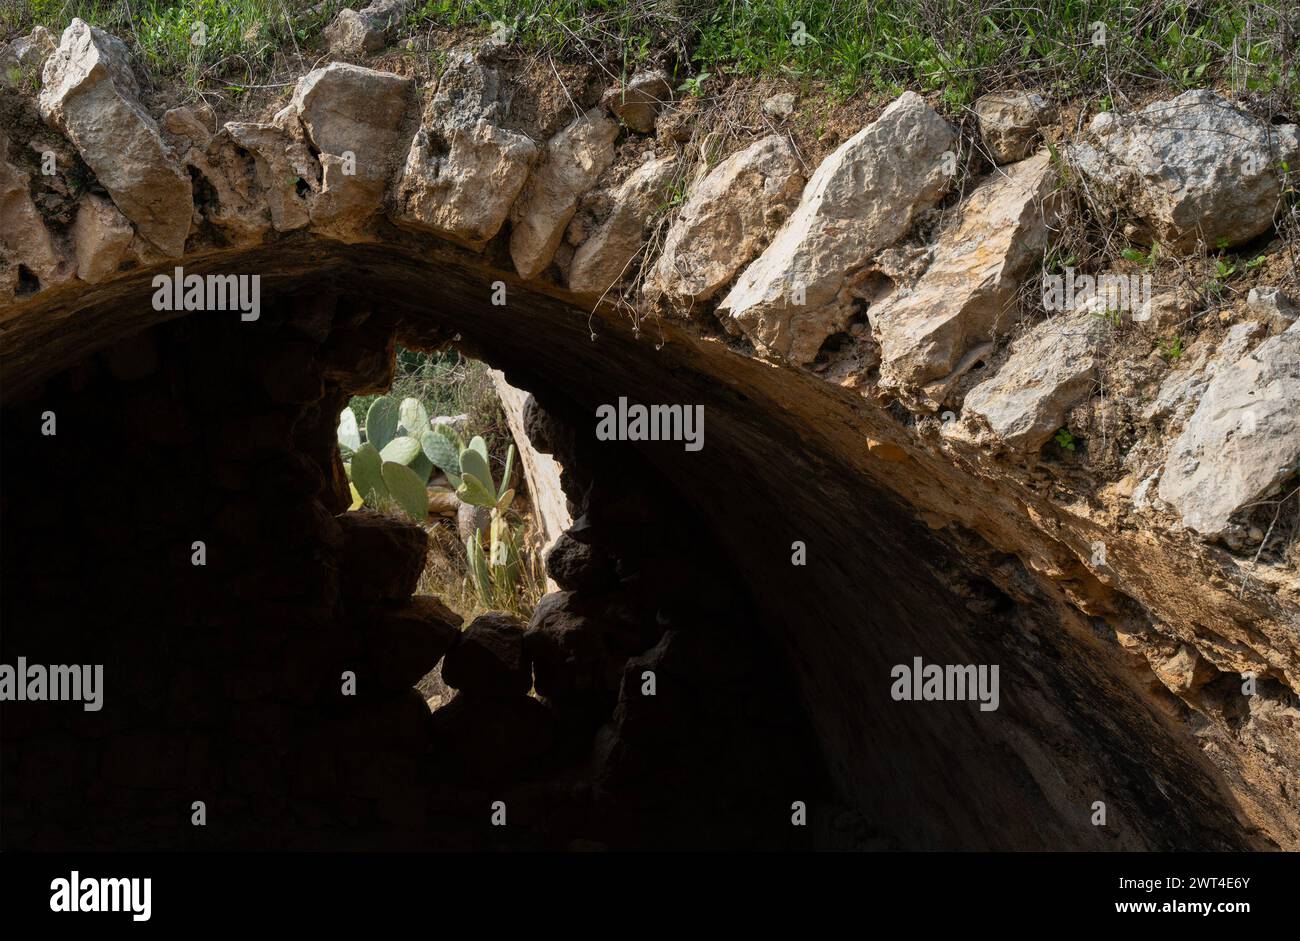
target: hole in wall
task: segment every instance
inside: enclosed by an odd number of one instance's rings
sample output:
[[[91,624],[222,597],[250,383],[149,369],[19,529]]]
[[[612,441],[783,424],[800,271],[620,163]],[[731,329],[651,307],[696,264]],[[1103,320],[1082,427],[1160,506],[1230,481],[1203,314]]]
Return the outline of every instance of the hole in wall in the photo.
[[[17,297],[27,297],[39,291],[41,286],[40,279],[27,266],[20,264],[17,267],[17,284],[15,292]]]
[[[73,710],[31,713],[39,728],[5,723],[6,846],[159,847],[565,848],[569,846],[807,846],[780,813],[755,830],[755,809],[795,791],[809,800],[829,800],[814,744],[785,671],[763,636],[755,603],[688,501],[630,447],[575,446],[572,425],[532,400],[526,421],[560,452],[574,519],[543,573],[554,581],[538,612],[445,611],[429,592],[427,530],[448,524],[407,519],[388,506],[350,510],[337,441],[339,413],[397,390],[394,358],[478,372],[484,367],[452,351],[394,351],[393,323],[343,302],[328,332],[320,326],[318,297],[267,298],[259,322],[236,330],[214,318],[193,317],[137,332],[52,379],[29,401],[4,415],[34,442],[40,411],[56,413],[58,430],[25,464],[5,451],[4,658],[56,663],[88,659],[103,664],[113,707],[88,733]],[[541,817],[521,812],[508,832],[493,833],[459,811],[487,786],[509,795],[527,787],[551,794]],[[202,831],[159,813],[159,806],[187,807],[195,799],[238,825]],[[66,498],[45,512],[11,495],[66,487]],[[431,711],[421,679],[441,661],[445,683]],[[72,458],[83,449],[117,454],[117,461],[91,469]],[[477,650],[452,663],[445,646]],[[92,768],[105,770],[87,790]]]

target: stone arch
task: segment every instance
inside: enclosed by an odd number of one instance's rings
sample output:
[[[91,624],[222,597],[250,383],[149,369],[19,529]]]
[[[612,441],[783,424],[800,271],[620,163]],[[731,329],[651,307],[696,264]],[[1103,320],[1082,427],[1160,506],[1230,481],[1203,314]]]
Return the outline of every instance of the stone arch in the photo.
[[[1224,734],[1217,766],[1198,749],[1184,727],[1186,708],[1136,668],[1117,637],[1190,637],[1204,677],[1186,693],[1199,709],[1231,714],[1216,698],[1244,665],[1264,663],[1270,682],[1294,684],[1294,646],[1282,604],[1272,597],[1237,598],[1210,549],[1167,532],[1117,531],[988,463],[979,443],[945,440],[933,423],[907,419],[810,369],[826,338],[846,333],[858,307],[839,308],[846,283],[893,281],[894,269],[864,274],[847,258],[810,260],[806,307],[763,293],[788,274],[772,270],[767,232],[714,257],[690,259],[690,247],[710,233],[706,200],[676,262],[664,255],[642,266],[649,292],[735,320],[737,336],[717,335],[706,317],[674,316],[667,306],[643,321],[606,297],[639,251],[670,157],[645,162],[617,186],[612,211],[575,251],[559,246],[576,192],[595,182],[563,163],[581,147],[600,148],[602,114],[586,115],[541,147],[494,121],[493,73],[471,57],[457,61],[421,115],[409,81],[337,63],[304,77],[274,124],[228,124],[215,134],[173,111],[151,132],[106,36],[74,24],[47,72],[40,106],[112,196],[88,198],[64,235],[42,222],[13,163],[6,215],[24,228],[4,243],[12,264],[30,273],[3,308],[6,424],[27,423],[49,395],[75,401],[77,381],[65,369],[169,324],[204,319],[204,337],[262,329],[231,311],[161,312],[150,302],[160,273],[258,275],[268,324],[296,324],[295,348],[267,338],[269,371],[252,406],[274,414],[277,393],[308,415],[318,447],[330,389],[384,385],[395,341],[421,349],[454,343],[497,366],[578,434],[586,434],[597,406],[618,399],[704,405],[707,445],[697,455],[663,444],[619,451],[673,488],[659,508],[679,505],[745,596],[733,611],[712,611],[720,647],[680,666],[700,690],[723,679],[750,626],[770,647],[740,688],[803,711],[826,782],[825,800],[864,841],[911,848],[1238,848],[1295,842],[1294,820],[1280,810],[1276,776],[1243,741]],[[656,816],[642,805],[557,799],[593,785],[574,756],[622,754],[631,769],[669,754],[620,735],[637,717],[620,697],[609,722],[570,741],[558,709],[559,757],[532,756],[526,793],[559,816],[519,839],[547,844],[590,838],[635,845]],[[891,695],[891,668],[918,658],[933,664],[999,664],[1004,687],[998,710],[985,713],[970,703],[901,703]],[[84,138],[77,122],[83,96],[125,137],[159,142],[151,174],[115,181],[99,167],[106,142]],[[795,210],[802,184],[772,143],[726,167],[717,200],[749,178],[776,182],[759,208],[776,220]],[[382,786],[369,794],[391,817],[458,815],[476,792],[448,791],[428,800]],[[952,143],[950,129],[913,94],[890,107],[873,134],[913,121],[936,161]],[[883,373],[909,402],[926,397],[936,366],[900,356]],[[429,826],[452,845],[510,845],[473,828]],[[843,250],[892,244],[910,221],[906,212]],[[339,664],[303,656],[309,703]],[[671,663],[673,644],[658,636],[626,664]],[[1101,831],[1088,822],[1093,800],[1104,800],[1124,826]],[[699,832],[688,795],[667,804],[683,833]],[[759,735],[752,768],[796,754]],[[269,390],[267,379],[305,379],[321,393]],[[960,368],[977,331],[970,326],[945,366]],[[609,467],[595,459],[602,500],[618,489]],[[941,180],[923,172],[915,199],[937,199]],[[235,673],[257,662],[257,645],[239,645]],[[321,507],[338,513],[331,486],[324,455]],[[808,186],[836,187],[835,167],[823,165]],[[793,542],[807,544],[809,565],[790,565]],[[33,610],[23,610],[24,637],[40,636]],[[149,748],[123,729],[125,754]],[[558,252],[567,273],[557,281],[547,270]],[[1109,562],[1093,564],[1096,540],[1105,540]],[[508,303],[493,304],[494,285],[504,285]],[[667,717],[664,735],[687,734]]]

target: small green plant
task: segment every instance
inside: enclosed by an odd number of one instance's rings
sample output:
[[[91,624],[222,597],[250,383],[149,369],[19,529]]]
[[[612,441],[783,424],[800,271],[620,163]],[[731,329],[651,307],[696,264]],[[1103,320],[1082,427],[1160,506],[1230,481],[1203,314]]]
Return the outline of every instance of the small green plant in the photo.
[[[1123,250],[1121,254],[1127,260],[1138,264],[1145,268],[1151,268],[1157,259],[1158,249],[1156,244],[1152,244],[1150,250],[1145,253],[1139,249],[1135,248],[1128,248]]]
[[[1061,449],[1075,452],[1077,445],[1077,439],[1067,428],[1063,427],[1056,432],[1053,440]]]
[[[1120,328],[1122,324],[1122,311],[1117,308],[1112,308],[1108,307],[1103,310],[1096,311],[1094,315],[1103,320],[1114,329]]]
[[[1222,255],[1214,259],[1214,268],[1213,275],[1203,283],[1203,291],[1209,298],[1220,298],[1226,290],[1226,283],[1238,270],[1236,260],[1230,257],[1225,258]]]
[[[1169,340],[1167,340],[1162,344],[1160,355],[1170,362],[1175,362],[1180,359],[1184,352],[1183,340],[1181,336],[1177,336]]]
[[[711,73],[704,71],[695,76],[687,79],[679,86],[677,90],[695,97],[699,97],[703,92],[703,86],[707,79],[711,78]]]
[[[683,177],[674,180],[664,193],[662,205],[656,211],[657,216],[664,215],[673,211],[685,203],[687,196],[687,182]]]

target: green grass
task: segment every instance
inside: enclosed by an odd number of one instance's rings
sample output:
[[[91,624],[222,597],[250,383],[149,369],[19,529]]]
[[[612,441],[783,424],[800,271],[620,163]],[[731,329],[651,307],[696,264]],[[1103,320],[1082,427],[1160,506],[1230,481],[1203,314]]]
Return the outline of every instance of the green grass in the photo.
[[[196,85],[217,77],[243,77],[248,82],[263,74],[277,53],[315,42],[338,8],[359,4],[334,0],[325,10],[310,12],[315,0],[29,0],[29,6],[0,9],[0,35],[23,33],[36,23],[58,32],[77,16],[120,37],[133,46],[149,73],[163,78],[182,77]]]
[[[502,22],[514,28],[520,44],[561,58],[592,59],[629,69],[665,50],[676,59],[678,84],[697,74],[787,77],[816,83],[843,97],[873,88],[892,93],[904,87],[941,93],[954,109],[984,91],[1008,85],[1032,85],[1060,96],[1106,97],[1135,88],[1178,90],[1215,83],[1270,99],[1278,109],[1300,107],[1300,66],[1283,37],[1300,34],[1300,4],[1254,0],[1040,0],[1034,4],[1004,0],[504,0],[424,0],[407,19],[407,32],[470,26],[486,33]],[[363,0],[346,0],[312,15],[311,0],[130,0],[107,0],[32,0],[0,11],[0,31],[16,34],[38,21],[60,30],[74,14],[134,40],[151,71],[205,77],[224,71],[253,74],[279,54],[319,45],[319,32],[340,6],[364,6]],[[198,50],[188,42],[195,22],[206,24],[209,42]],[[1105,45],[1094,45],[1095,23],[1105,23]]]
[[[1297,104],[1295,51],[1283,49],[1284,35],[1296,35],[1300,11],[1295,5],[1247,0],[1155,0],[1042,0],[1033,4],[1000,0],[696,0],[692,3],[640,0],[428,0],[422,14],[449,24],[502,22],[515,25],[523,43],[563,53],[638,59],[672,46],[689,50],[691,69],[722,74],[783,76],[820,81],[847,95],[869,86],[910,87],[943,92],[954,106],[966,103],[982,91],[1008,83],[1032,82],[1063,95],[1103,91],[1145,81],[1185,90],[1217,79],[1260,94],[1283,93],[1289,105]],[[1104,46],[1093,45],[1097,22],[1106,24]]]

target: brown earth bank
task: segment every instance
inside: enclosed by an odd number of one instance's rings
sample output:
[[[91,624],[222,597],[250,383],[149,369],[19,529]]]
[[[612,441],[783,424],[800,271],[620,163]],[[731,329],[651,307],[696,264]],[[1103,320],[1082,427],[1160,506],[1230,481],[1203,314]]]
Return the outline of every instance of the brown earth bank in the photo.
[[[0,316],[5,440],[2,663],[105,663],[105,709],[4,706],[4,834],[7,847],[279,846],[540,847],[730,846],[937,849],[1294,849],[1300,847],[1296,475],[1300,462],[1300,355],[1286,189],[1300,149],[1293,124],[1270,124],[1205,89],[1063,134],[1049,103],[1024,96],[985,101],[976,128],[959,130],[919,96],[906,92],[814,161],[774,126],[719,144],[669,105],[675,91],[650,73],[614,89],[578,87],[553,113],[511,85],[510,51],[492,42],[459,46],[433,81],[337,62],[304,76],[272,113],[222,121],[198,107],[151,112],[117,41],[78,22],[44,48],[41,91],[0,88]],[[526,436],[561,463],[575,525],[547,557],[557,585],[526,626],[493,615],[463,626],[434,599],[412,596],[426,547],[421,528],[352,512],[333,431],[349,395],[388,387],[396,344],[419,350],[454,346],[499,368],[534,399]],[[1049,308],[1032,286],[1052,268],[1053,251],[1104,224],[1175,259],[1141,303]],[[704,406],[704,444],[597,441],[596,409],[619,402]],[[899,700],[894,669],[924,664],[998,666],[999,702]],[[258,278],[259,305],[166,302],[179,275]],[[1231,249],[1254,258],[1251,284],[1207,289],[1198,277]],[[431,714],[409,687],[439,661],[456,698]],[[490,826],[495,800],[509,807],[510,827]],[[214,823],[189,825],[198,799]]]

